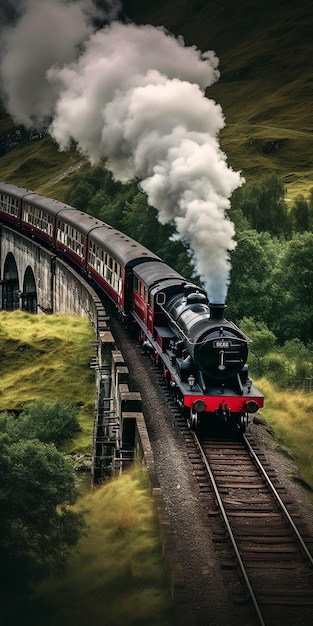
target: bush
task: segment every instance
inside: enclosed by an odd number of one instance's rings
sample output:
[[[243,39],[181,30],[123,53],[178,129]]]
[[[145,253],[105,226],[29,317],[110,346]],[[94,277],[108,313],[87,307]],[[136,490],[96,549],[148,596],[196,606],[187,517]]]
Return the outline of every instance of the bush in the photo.
[[[291,370],[288,362],[283,355],[276,353],[274,354],[272,353],[265,356],[263,360],[263,373],[267,378],[281,387],[287,387],[291,382]]]
[[[76,407],[64,404],[58,401],[49,404],[39,400],[28,404],[18,420],[18,427],[21,433],[24,438],[36,438],[45,443],[53,443],[58,447],[66,440],[71,438],[74,434],[80,430],[78,415],[78,410]]]

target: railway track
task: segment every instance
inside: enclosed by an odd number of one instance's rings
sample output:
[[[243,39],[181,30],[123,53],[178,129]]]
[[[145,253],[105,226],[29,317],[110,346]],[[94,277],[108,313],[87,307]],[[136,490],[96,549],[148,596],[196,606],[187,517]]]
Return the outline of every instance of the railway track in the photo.
[[[173,399],[162,373],[147,356],[143,358],[139,344],[130,338],[112,316],[114,334],[129,364],[132,382],[142,395],[144,411],[158,476],[185,579],[187,597],[193,607],[194,619],[193,626],[239,626],[256,626],[261,623],[270,626],[311,626],[313,610],[313,568],[291,530],[264,477],[259,474],[243,441],[211,438],[197,441]],[[276,478],[276,471],[268,464],[262,451],[256,449],[248,434],[246,438],[256,451],[259,461],[294,520],[309,550],[313,551],[313,534],[305,529],[301,511],[297,511],[286,489]],[[233,546],[225,527],[222,514],[203,457],[207,458],[226,512],[252,592],[252,598]]]
[[[202,492],[207,492],[212,486],[217,509],[209,512],[213,516],[218,512],[224,523],[224,529],[214,530],[214,537],[223,568],[237,568],[242,582],[242,591],[233,600],[238,603],[250,602],[254,608],[256,623],[268,626],[279,626],[293,624],[305,626],[312,624],[313,614],[313,559],[311,551],[313,547],[312,539],[308,538],[301,520],[301,512],[293,509],[293,502],[283,502],[284,489],[277,481],[273,470],[267,465],[264,455],[255,445],[250,435],[244,435],[242,439],[225,440],[201,439],[194,435],[194,439],[200,455],[202,466],[199,462],[199,456],[193,453],[193,464]]]

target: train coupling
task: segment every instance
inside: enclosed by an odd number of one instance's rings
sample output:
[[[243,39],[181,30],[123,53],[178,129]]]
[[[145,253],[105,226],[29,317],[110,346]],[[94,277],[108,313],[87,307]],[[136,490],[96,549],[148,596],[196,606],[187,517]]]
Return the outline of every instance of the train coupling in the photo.
[[[217,417],[221,420],[225,422],[229,421],[229,420],[231,416],[231,410],[232,409],[228,408],[227,404],[220,404],[218,408],[216,409],[215,413]]]

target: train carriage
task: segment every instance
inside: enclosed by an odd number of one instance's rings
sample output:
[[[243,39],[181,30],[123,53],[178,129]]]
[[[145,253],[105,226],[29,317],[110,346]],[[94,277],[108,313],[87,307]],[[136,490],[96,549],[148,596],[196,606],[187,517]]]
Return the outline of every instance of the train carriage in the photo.
[[[156,338],[157,328],[161,328],[168,323],[164,319],[164,314],[158,304],[163,304],[169,298],[169,294],[173,294],[181,291],[182,286],[186,284],[186,279],[171,267],[164,263],[161,266],[152,261],[134,268],[132,307],[133,315],[137,323],[144,330],[148,330],[149,336]],[[162,349],[162,339],[160,334],[158,340]]]
[[[93,230],[101,227],[103,222],[86,213],[77,211],[70,207],[64,209],[59,212],[56,219],[55,236],[55,247],[59,254],[76,265],[85,273],[87,272],[88,244],[88,236]]]
[[[100,288],[104,289],[109,296],[116,304],[124,316],[130,316],[132,301],[131,297],[133,286],[133,268],[152,260],[156,261],[158,266],[165,264],[159,257],[139,243],[121,232],[106,224],[102,223],[101,227],[94,230],[90,233],[88,243],[88,256],[87,267],[88,273]]]
[[[55,244],[56,220],[59,213],[65,209],[76,212],[76,210],[59,201],[51,199],[35,193],[28,193],[22,198],[21,226],[22,230],[31,236],[42,241],[52,248]]]
[[[22,201],[25,196],[30,193],[27,189],[23,188],[19,188],[13,185],[0,182],[0,212],[1,220],[16,227],[20,227],[22,205]]]

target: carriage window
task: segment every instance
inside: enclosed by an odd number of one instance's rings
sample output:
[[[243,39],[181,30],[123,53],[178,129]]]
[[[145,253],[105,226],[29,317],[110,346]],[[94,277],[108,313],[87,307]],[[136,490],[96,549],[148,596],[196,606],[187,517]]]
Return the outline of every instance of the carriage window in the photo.
[[[101,264],[101,251],[99,247],[97,245],[96,247],[96,268],[98,272],[99,272]]]
[[[139,292],[139,283],[138,279],[136,275],[134,275],[134,282],[133,280],[134,285],[134,289],[138,292]]]
[[[52,222],[50,214],[46,213],[45,210],[41,209],[26,202],[23,202],[22,206],[23,212],[23,221],[35,227],[39,230],[49,235],[52,235]]]
[[[158,305],[162,306],[164,305],[166,301],[166,297],[164,292],[158,292],[156,296],[156,301]]]
[[[14,198],[10,198],[10,197],[3,194],[1,196],[0,206],[1,210],[2,211],[16,217],[18,216],[18,201]]]
[[[120,296],[122,292],[122,267],[100,247],[93,242],[90,242],[89,249],[89,254],[88,263],[94,268],[98,274],[104,278]]]

